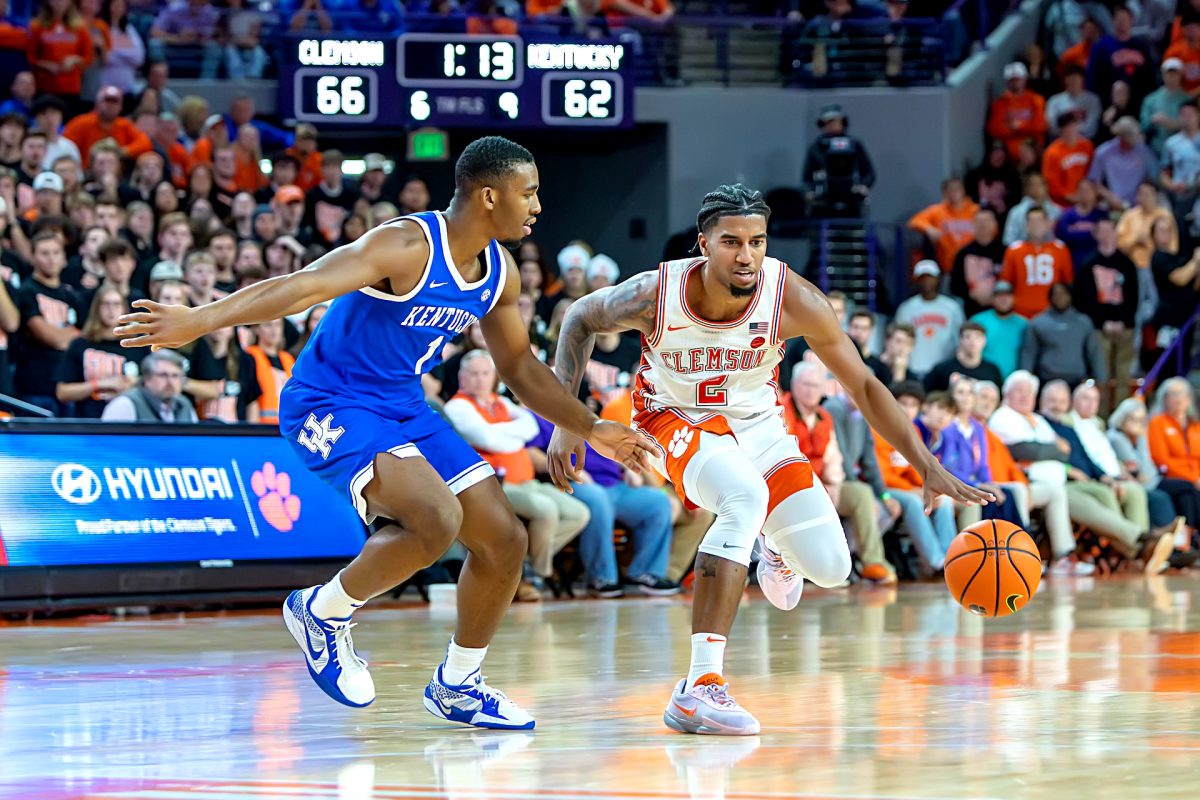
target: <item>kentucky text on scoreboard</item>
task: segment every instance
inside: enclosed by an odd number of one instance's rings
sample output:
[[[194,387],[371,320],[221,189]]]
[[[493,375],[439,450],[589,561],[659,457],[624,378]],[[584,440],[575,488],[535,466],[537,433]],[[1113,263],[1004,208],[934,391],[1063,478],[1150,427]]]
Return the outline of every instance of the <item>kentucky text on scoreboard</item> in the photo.
[[[390,40],[296,39],[289,41],[281,67],[280,112],[301,121],[348,126],[404,127],[430,125],[448,127],[632,126],[633,53],[623,42],[600,40],[582,42],[532,41],[520,37],[413,33]]]

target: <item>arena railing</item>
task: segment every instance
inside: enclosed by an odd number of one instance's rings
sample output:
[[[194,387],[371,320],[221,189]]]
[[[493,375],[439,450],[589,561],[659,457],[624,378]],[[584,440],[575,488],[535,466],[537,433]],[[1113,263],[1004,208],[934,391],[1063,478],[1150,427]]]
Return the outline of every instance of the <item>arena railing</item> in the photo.
[[[1194,345],[1189,334],[1200,326],[1200,308],[1196,311],[1181,329],[1172,344],[1163,351],[1143,379],[1141,393],[1145,393],[1153,387],[1160,374],[1173,359],[1175,361],[1175,375],[1187,375],[1197,362],[1193,352],[1187,352],[1185,345]]]

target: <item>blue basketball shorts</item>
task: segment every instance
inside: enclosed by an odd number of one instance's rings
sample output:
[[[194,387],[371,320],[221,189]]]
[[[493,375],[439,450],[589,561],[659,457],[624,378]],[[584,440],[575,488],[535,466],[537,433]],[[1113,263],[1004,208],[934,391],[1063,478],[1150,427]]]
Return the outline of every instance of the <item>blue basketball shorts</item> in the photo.
[[[307,468],[347,497],[365,523],[372,524],[376,515],[369,514],[362,493],[374,476],[374,462],[377,454],[386,452],[401,458],[424,457],[454,494],[458,494],[493,475],[493,468],[428,405],[405,418],[396,419],[342,397],[314,389],[292,379],[285,384],[280,398],[280,431]]]

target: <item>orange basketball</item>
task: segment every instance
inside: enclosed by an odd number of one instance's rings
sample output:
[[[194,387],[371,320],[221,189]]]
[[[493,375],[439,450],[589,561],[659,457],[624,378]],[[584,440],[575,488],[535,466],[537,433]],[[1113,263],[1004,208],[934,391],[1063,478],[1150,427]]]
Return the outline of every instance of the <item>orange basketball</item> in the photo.
[[[1040,583],[1042,560],[1038,548],[1028,533],[1010,522],[999,520],[985,520],[970,526],[959,533],[948,548],[945,565],[945,580],[951,594],[963,607],[976,615],[1002,617],[1016,612],[1032,599]]]

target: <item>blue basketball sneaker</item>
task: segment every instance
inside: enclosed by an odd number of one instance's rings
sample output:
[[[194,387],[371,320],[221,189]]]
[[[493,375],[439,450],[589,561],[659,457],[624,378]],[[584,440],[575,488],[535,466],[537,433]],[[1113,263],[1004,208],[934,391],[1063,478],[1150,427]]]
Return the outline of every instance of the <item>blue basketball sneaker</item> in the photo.
[[[319,586],[293,591],[283,606],[283,616],[285,624],[305,655],[309,673],[320,688],[333,699],[347,706],[362,707],[369,705],[375,698],[375,689],[365,661],[355,654],[350,632],[354,625],[349,618],[323,620],[311,613],[311,603]]]
[[[434,716],[450,721],[487,729],[514,730],[532,730],[536,724],[534,718],[506,697],[504,693],[487,685],[478,669],[472,673],[464,684],[458,685],[445,684],[443,678],[440,664],[424,692],[424,706]]]

